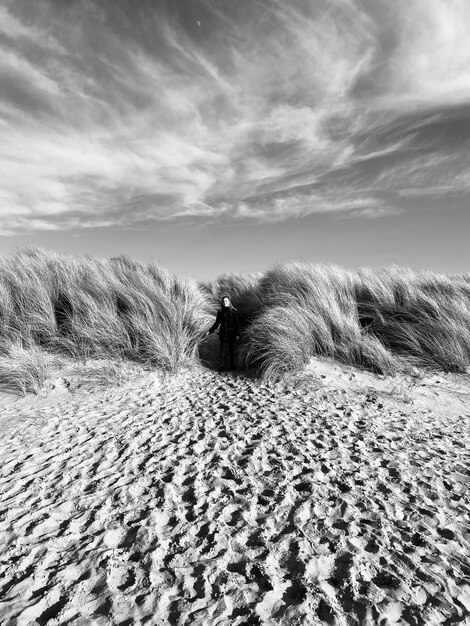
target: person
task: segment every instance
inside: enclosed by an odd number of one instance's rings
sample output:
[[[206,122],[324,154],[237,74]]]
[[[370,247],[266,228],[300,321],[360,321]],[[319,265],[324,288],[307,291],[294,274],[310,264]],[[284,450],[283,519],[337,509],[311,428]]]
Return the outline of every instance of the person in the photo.
[[[239,332],[237,311],[232,304],[228,296],[224,296],[221,301],[221,308],[218,310],[216,320],[212,327],[208,330],[207,335],[211,334],[220,326],[219,332],[220,348],[220,367],[219,372],[224,371],[227,352],[228,351],[230,359],[230,369],[235,369],[235,343],[239,338]]]

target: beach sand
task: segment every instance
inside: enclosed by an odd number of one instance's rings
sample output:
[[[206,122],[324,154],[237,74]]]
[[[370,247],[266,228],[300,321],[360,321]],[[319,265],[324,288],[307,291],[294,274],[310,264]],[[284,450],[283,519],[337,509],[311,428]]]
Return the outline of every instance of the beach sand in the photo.
[[[46,397],[15,400],[3,395],[0,424],[1,479],[0,550],[0,622],[4,625],[42,624],[157,625],[328,624],[470,624],[470,436],[470,387],[467,377],[449,375],[388,379],[314,359],[303,377],[282,385],[267,385],[245,376],[196,370],[165,381],[148,372],[118,387],[79,389],[61,376]]]

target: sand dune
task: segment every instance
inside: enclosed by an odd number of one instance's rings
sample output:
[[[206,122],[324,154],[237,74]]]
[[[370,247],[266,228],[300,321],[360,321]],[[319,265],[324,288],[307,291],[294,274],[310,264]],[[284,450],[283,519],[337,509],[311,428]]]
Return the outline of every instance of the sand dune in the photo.
[[[443,402],[430,408],[415,389],[412,399],[393,394],[381,379],[353,381],[348,370],[332,368],[301,385],[268,386],[246,377],[198,372],[158,385],[150,374],[119,388],[85,394],[66,389],[42,402],[4,403],[1,426],[0,615],[1,624],[179,624],[183,625],[300,624],[447,624],[470,623],[469,449],[468,388],[447,385]]]

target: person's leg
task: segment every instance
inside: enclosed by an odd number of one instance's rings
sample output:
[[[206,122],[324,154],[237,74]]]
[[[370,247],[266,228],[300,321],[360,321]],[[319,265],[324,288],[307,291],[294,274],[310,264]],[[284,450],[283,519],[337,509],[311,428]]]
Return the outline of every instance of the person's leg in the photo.
[[[233,371],[235,368],[235,339],[231,338],[228,345],[229,349],[230,361],[230,366]]]
[[[221,338],[220,340],[220,360],[219,371],[221,371],[225,369],[225,354],[226,350],[225,347],[225,343]]]

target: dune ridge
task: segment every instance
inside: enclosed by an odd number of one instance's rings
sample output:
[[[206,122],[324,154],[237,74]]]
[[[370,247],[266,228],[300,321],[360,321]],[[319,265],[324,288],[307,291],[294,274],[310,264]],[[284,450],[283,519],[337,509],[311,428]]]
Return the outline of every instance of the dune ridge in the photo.
[[[276,265],[262,274],[251,276],[226,275],[201,283],[176,276],[154,263],[144,263],[122,256],[106,259],[62,255],[42,249],[25,249],[8,258],[0,258],[0,387],[21,392],[38,391],[49,374],[51,357],[104,359],[149,365],[162,372],[174,373],[191,365],[216,367],[218,349],[216,337],[205,338],[223,295],[229,295],[239,313],[241,330],[237,366],[242,369],[255,369],[263,379],[277,380],[288,374],[302,371],[312,357],[332,358],[339,362],[375,372],[393,375],[418,368],[465,373],[470,365],[470,275],[443,275],[432,271],[415,272],[406,268],[394,267],[353,271],[326,264],[285,263]]]

